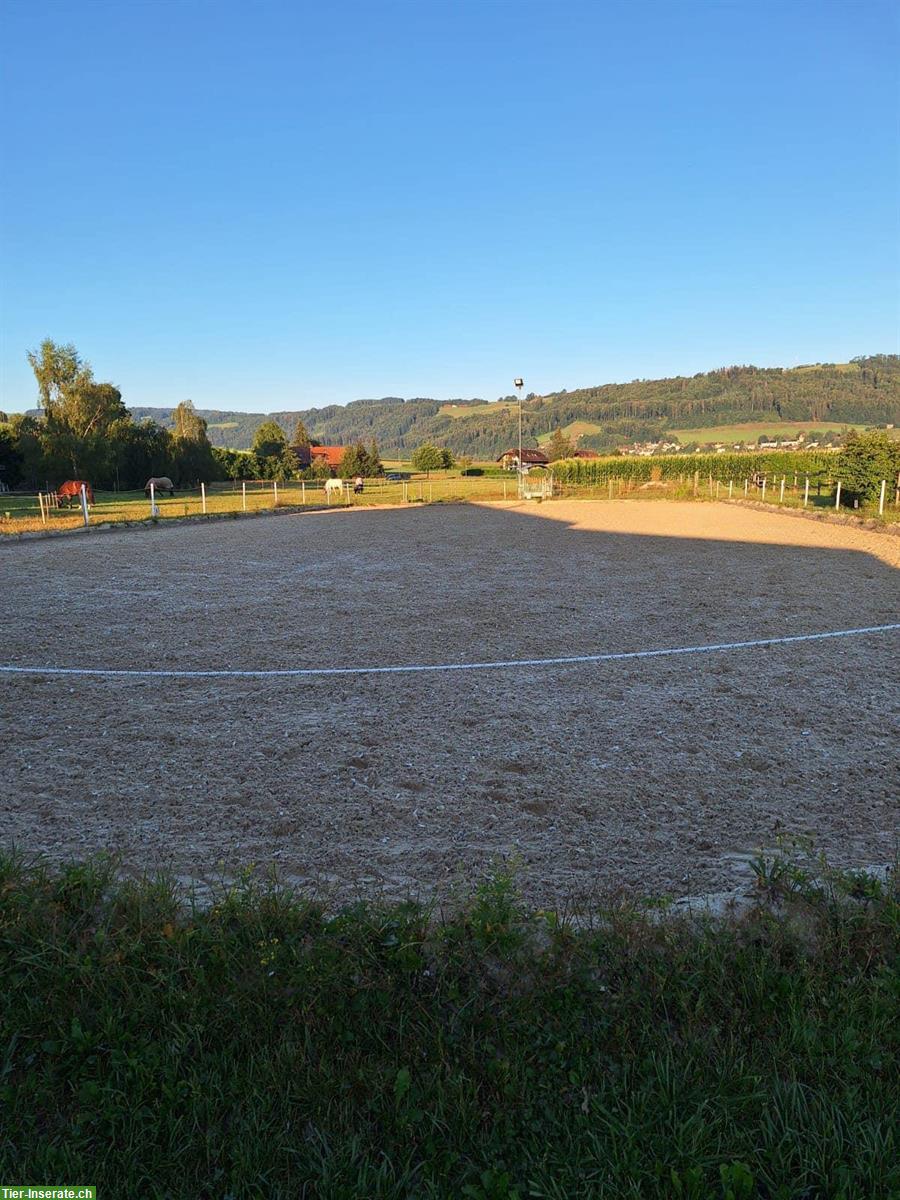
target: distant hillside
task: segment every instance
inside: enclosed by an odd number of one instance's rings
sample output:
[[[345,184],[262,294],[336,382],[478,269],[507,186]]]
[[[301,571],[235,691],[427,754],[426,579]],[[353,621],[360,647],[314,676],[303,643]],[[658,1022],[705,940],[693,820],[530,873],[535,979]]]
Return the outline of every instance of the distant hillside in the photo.
[[[858,358],[847,364],[818,364],[788,369],[735,366],[687,377],[634,381],[529,397],[523,403],[523,430],[529,444],[558,427],[584,422],[581,445],[605,450],[628,440],[650,438],[669,430],[732,425],[743,422],[808,422],[811,428],[824,423],[900,424],[900,355],[878,355]],[[266,414],[198,409],[209,424],[209,436],[215,445],[248,449],[258,426],[274,418],[290,436],[299,415],[313,438],[328,445],[376,439],[383,454],[407,453],[427,439],[475,458],[492,457],[517,440],[518,420],[514,396],[490,404],[479,399],[444,402],[422,398],[405,400],[394,397],[358,400],[344,406]],[[173,409],[138,407],[130,409],[136,420],[149,418],[168,426]]]

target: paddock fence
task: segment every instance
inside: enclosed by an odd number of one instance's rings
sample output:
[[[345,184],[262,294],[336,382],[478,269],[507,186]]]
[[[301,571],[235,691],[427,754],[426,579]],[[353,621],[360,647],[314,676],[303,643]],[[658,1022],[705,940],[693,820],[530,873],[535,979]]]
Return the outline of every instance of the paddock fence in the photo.
[[[102,524],[263,512],[275,510],[323,509],[393,505],[401,506],[469,501],[514,501],[517,497],[516,475],[496,476],[413,477],[401,480],[367,479],[358,494],[347,480],[339,492],[326,492],[324,480],[282,482],[258,480],[216,482],[193,489],[176,489],[176,494],[146,497],[143,492],[97,492],[86,519],[81,509],[61,506],[52,491],[28,494],[6,492],[0,501],[0,533],[7,534]],[[627,473],[580,473],[573,479],[564,469],[567,464],[554,464],[552,485],[543,487],[540,498],[563,497],[616,501],[632,499],[727,501],[757,500],[787,508],[848,511],[893,522],[900,520],[900,480],[882,480],[878,496],[863,503],[847,494],[842,481],[833,474],[751,470],[754,464],[745,460],[743,473],[685,471],[663,475],[651,467],[638,471],[626,463]]]

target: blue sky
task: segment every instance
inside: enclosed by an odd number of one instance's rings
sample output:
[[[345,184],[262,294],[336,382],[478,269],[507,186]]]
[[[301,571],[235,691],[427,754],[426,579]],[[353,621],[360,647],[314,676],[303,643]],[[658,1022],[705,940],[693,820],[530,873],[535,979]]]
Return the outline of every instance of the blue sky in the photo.
[[[694,0],[541,0],[425,0],[316,3],[207,0],[2,0],[0,409],[18,412],[34,403],[35,387],[24,355],[44,337],[76,344],[101,379],[116,382],[128,403],[271,410],[315,406],[369,396],[498,397],[519,373],[534,392],[744,364],[784,365],[900,350],[900,143],[897,138],[900,37],[896,5],[878,0]]]

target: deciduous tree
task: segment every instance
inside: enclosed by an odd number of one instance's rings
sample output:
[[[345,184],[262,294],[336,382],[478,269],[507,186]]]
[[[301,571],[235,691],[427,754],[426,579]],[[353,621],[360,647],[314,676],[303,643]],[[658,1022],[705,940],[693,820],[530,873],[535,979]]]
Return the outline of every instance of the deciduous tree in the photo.
[[[417,448],[412,455],[411,464],[416,471],[425,471],[428,476],[431,470],[440,470],[444,464],[444,451],[430,443],[424,443]]]
[[[554,431],[545,451],[550,461],[552,462],[571,457],[573,453],[574,448],[571,440],[564,435],[561,429],[557,427]]]

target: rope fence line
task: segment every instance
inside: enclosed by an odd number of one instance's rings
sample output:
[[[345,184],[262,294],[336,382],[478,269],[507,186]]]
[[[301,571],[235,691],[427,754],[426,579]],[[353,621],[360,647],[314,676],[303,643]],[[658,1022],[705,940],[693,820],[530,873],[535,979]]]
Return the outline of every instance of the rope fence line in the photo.
[[[900,631],[900,622],[834,631],[680,647],[556,657],[434,664],[409,664],[381,666],[320,667],[257,669],[161,669],[0,665],[0,674],[93,677],[168,678],[186,679],[320,677],[434,673],[587,664],[749,649]]]

